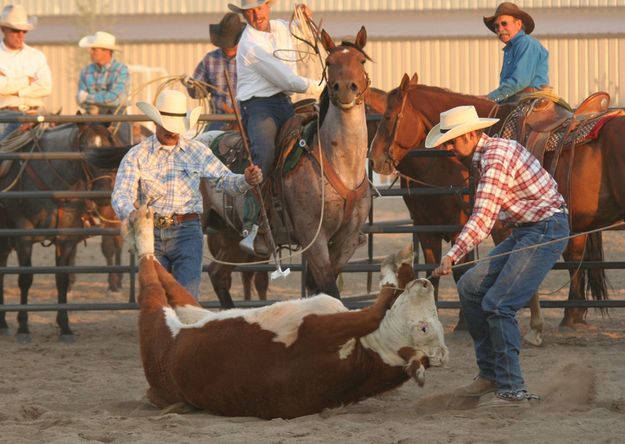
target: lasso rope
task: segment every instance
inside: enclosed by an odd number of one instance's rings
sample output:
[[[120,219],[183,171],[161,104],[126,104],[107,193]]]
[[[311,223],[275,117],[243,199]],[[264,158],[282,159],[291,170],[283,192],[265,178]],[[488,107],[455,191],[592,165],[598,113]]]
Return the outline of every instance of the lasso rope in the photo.
[[[603,227],[587,231],[574,234],[549,241],[525,247],[511,251],[491,256],[451,266],[452,270],[470,265],[474,265],[483,262],[510,255],[519,252],[524,251],[559,242],[581,236],[612,229],[621,226],[625,226],[625,221],[620,221],[613,224]],[[429,275],[426,279],[430,279],[433,275]]]

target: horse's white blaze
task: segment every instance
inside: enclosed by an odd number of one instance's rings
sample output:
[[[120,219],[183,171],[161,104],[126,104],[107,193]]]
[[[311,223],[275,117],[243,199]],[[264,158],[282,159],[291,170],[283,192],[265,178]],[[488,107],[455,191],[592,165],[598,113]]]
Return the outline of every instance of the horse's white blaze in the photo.
[[[293,344],[297,338],[298,329],[306,316],[312,314],[329,314],[348,311],[339,299],[323,294],[306,299],[280,302],[269,306],[253,309],[233,309],[222,312],[212,312],[202,308],[190,306],[176,307],[175,311],[168,307],[164,308],[166,322],[174,338],[183,329],[201,328],[209,322],[238,318],[242,318],[250,324],[257,324],[264,330],[274,333],[273,342],[283,342],[287,347]]]
[[[101,147],[103,146],[102,139],[99,135],[96,135],[93,139],[93,146],[97,147]]]

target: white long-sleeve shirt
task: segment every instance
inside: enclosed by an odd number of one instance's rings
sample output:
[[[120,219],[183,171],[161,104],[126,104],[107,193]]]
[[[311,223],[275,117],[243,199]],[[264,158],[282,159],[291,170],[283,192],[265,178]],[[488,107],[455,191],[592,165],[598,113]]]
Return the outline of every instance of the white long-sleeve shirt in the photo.
[[[259,31],[250,26],[246,26],[238,45],[237,56],[237,101],[243,101],[255,97],[268,97],[278,93],[305,92],[316,92],[316,81],[298,75],[296,62],[285,61],[274,56],[274,51],[279,50],[277,55],[283,54],[285,59],[294,58],[295,53],[289,51],[295,48],[289,32],[287,23],[281,20],[270,20],[270,32]]]
[[[38,107],[43,106],[43,98],[51,94],[52,84],[51,72],[45,56],[42,52],[25,44],[21,50],[12,50],[6,47],[4,42],[0,42],[0,98],[0,108],[11,107]],[[31,84],[28,77],[35,79]]]

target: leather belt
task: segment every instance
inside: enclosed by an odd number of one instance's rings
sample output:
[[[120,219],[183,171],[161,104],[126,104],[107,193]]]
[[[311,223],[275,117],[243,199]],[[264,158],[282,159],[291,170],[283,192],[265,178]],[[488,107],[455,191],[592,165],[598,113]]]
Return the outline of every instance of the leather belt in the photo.
[[[545,221],[547,219],[541,219],[543,220],[532,222],[517,223],[513,223],[506,225],[510,228],[525,228],[530,227],[538,223]],[[566,206],[562,206],[564,207],[557,208],[554,213],[554,215],[560,213],[568,214],[568,211]]]
[[[182,223],[186,221],[196,220],[200,220],[200,215],[197,213],[188,213],[184,214],[175,214],[167,216],[156,214],[154,216],[154,227],[161,229],[166,229],[170,228],[175,225]]]

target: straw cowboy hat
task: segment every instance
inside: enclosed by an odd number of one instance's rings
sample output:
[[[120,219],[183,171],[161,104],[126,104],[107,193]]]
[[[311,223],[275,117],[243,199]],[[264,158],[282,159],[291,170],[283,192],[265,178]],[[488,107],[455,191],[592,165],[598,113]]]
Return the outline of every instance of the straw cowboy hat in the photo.
[[[236,13],[243,13],[244,10],[252,9],[261,6],[266,3],[268,3],[272,0],[240,0],[240,7],[233,4],[228,4],[228,8],[232,11]]]
[[[209,24],[209,31],[211,42],[216,46],[222,48],[233,48],[238,44],[239,40],[246,25],[241,20],[238,14],[230,12],[230,13],[225,14],[219,24]]]
[[[494,23],[497,18],[502,15],[507,15],[522,20],[526,34],[531,34],[535,26],[534,21],[528,13],[522,10],[515,4],[511,2],[503,2],[497,7],[494,15],[489,17],[483,17],[483,20],[486,26],[494,33],[497,33],[494,27]]]
[[[18,4],[16,5],[9,5],[5,6],[0,14],[0,26],[25,31],[31,31],[36,25],[37,21],[37,17],[28,17],[25,9],[22,5]]]
[[[495,124],[500,119],[494,118],[480,118],[478,115],[474,106],[458,106],[447,111],[440,113],[440,123],[434,126],[427,135],[425,143],[426,148],[433,148],[457,137],[475,130],[486,128]]]
[[[116,37],[108,32],[99,31],[92,35],[86,36],[80,39],[79,43],[79,47],[84,48],[102,48],[112,50],[119,50],[116,44]]]
[[[137,106],[144,114],[158,125],[161,126],[171,133],[183,134],[196,125],[202,109],[201,107],[197,107],[187,112],[187,97],[184,93],[174,90],[163,90],[157,98],[155,105],[145,102],[138,102]]]

